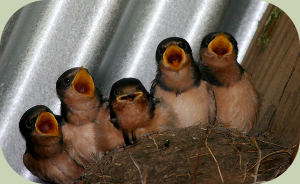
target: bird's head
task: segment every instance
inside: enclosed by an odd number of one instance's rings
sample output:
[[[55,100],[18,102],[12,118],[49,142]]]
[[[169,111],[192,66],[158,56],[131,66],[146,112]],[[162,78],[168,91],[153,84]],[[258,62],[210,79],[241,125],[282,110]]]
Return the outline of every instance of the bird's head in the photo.
[[[233,36],[231,34],[223,32],[217,32],[215,33],[211,33],[205,36],[202,41],[201,44],[200,52],[201,56],[201,59],[204,64],[212,64],[209,62],[220,62],[216,64],[220,64],[223,61],[225,65],[226,60],[228,64],[232,61],[236,62],[236,60],[238,52],[237,42]]]
[[[95,96],[95,88],[94,81],[92,77],[89,73],[88,70],[82,67],[75,67],[77,68],[72,68],[64,72],[58,79],[56,83],[56,87],[57,93],[60,99],[63,100],[67,91],[72,94],[74,95],[72,96],[86,97],[90,98]]]
[[[26,140],[27,141],[32,141],[32,137],[34,136],[41,137],[59,137],[61,136],[60,129],[60,125],[61,127],[60,121],[57,120],[57,118],[49,108],[45,106],[41,105],[38,105],[31,108],[24,113],[20,120],[19,124],[19,128],[21,133]]]
[[[150,95],[145,88],[141,82],[141,81],[135,78],[123,78],[113,84],[110,93],[109,101],[113,108],[124,107],[130,105],[128,106],[141,105],[148,105],[149,99],[150,99]]]

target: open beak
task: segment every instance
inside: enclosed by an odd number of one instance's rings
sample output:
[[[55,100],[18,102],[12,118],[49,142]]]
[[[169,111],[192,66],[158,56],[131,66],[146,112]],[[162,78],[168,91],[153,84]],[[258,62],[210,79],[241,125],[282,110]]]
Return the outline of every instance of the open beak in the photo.
[[[220,34],[209,43],[208,47],[209,51],[218,56],[219,57],[223,57],[224,55],[228,55],[232,53],[233,47],[231,43],[228,39],[224,34]]]
[[[58,123],[53,114],[52,114],[48,112],[42,111],[36,121],[35,128],[38,133],[44,135],[55,136],[59,136]]]
[[[183,49],[176,45],[170,45],[166,50],[163,55],[163,60],[166,65],[171,67],[172,69],[176,71],[180,70],[185,59],[186,55]]]
[[[88,97],[93,97],[95,89],[94,82],[91,76],[86,69],[82,68],[81,68],[76,75],[72,83],[72,87],[78,92],[85,95],[90,96]]]
[[[126,95],[122,95],[117,97],[117,101],[134,101],[134,98],[135,100],[138,96],[139,97],[143,95],[143,92],[134,92],[136,93]]]

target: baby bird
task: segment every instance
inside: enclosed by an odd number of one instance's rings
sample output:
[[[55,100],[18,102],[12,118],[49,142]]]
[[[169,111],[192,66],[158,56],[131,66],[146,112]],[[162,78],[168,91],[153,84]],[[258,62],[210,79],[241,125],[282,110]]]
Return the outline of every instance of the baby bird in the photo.
[[[72,124],[76,125],[80,125],[86,122],[99,122],[97,123],[106,122],[110,122],[109,118],[108,103],[105,102],[101,93],[95,86],[94,81],[88,70],[82,67],[76,67],[68,70],[63,73],[58,79],[56,83],[56,89],[58,96],[61,101],[61,112],[63,119]]]
[[[170,37],[160,42],[157,48],[156,53],[157,73],[151,88],[151,95],[164,101],[167,105],[171,107],[177,115],[178,122],[176,126],[182,128],[199,124],[203,125],[214,121],[215,115],[215,105],[213,92],[209,84],[201,79],[202,76],[197,65],[193,59],[191,47],[185,39],[177,37]]]
[[[114,126],[111,122],[101,123],[102,124],[92,122],[88,122],[83,124],[79,126],[75,125],[65,122],[65,124],[62,128],[63,136],[63,140],[66,146],[66,149],[70,156],[80,165],[84,167],[88,165],[89,163],[94,162],[100,159],[107,152],[112,151],[117,148],[124,146],[124,141],[122,132]]]
[[[41,179],[47,182],[50,182],[66,184],[74,183],[75,180],[79,179],[82,172],[83,168],[76,164],[64,149],[64,145],[62,139],[62,133],[61,128],[62,124],[61,117],[54,115],[51,110],[47,107],[42,105],[38,105],[31,108],[24,113],[20,120],[19,124],[19,128],[22,135],[26,141],[26,151],[23,157],[23,161],[28,170]]]
[[[217,112],[217,119],[228,128],[234,128],[243,133],[248,133],[256,122],[258,109],[258,95],[252,83],[249,75],[237,61],[238,49],[237,42],[232,35],[222,32],[217,33],[211,33],[204,37],[202,42],[200,51],[202,63],[200,67],[203,74],[204,72],[205,79],[213,85],[216,102]]]
[[[101,158],[104,153],[124,145],[123,133],[110,122],[110,115],[108,105],[103,99],[101,94],[96,88],[92,77],[85,68],[80,68],[73,68],[63,73],[59,78],[57,82],[57,93],[61,101],[62,107],[61,105],[62,116],[66,123],[65,124],[62,129],[67,151],[74,160],[82,166],[85,166],[89,163]]]
[[[111,119],[114,124],[123,131],[124,138],[127,145],[132,144],[139,138],[144,135],[155,132],[160,132],[165,130],[170,129],[175,126],[177,120],[173,112],[166,107],[164,103],[160,102],[157,102],[152,98],[143,85],[138,79],[132,78],[123,78],[113,84],[110,92],[109,103],[110,110],[111,114]]]

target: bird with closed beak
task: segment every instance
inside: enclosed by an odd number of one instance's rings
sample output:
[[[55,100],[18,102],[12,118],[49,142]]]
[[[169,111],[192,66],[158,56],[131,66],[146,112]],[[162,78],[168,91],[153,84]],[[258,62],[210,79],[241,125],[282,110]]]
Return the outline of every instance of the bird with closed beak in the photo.
[[[182,128],[199,124],[203,125],[214,122],[215,116],[215,105],[214,98],[211,86],[207,82],[202,80],[202,75],[198,66],[193,59],[192,50],[189,44],[185,39],[177,37],[170,37],[160,42],[157,48],[156,53],[157,74],[152,83],[151,93],[154,97],[164,101],[177,115],[178,120],[177,127]]]
[[[111,120],[118,128],[122,130],[124,136],[125,142],[127,145],[135,143],[141,136],[155,132],[160,132],[174,127],[176,123],[176,117],[174,114],[164,103],[156,101],[148,92],[143,85],[139,79],[133,78],[124,78],[119,80],[113,84],[110,92],[109,103],[110,110],[111,114]]]
[[[200,68],[206,80],[213,85],[216,102],[217,112],[217,120],[223,124],[226,128],[234,128],[243,133],[248,133],[256,122],[258,110],[258,95],[251,81],[250,75],[243,69],[241,65],[237,62],[238,50],[237,42],[233,36],[228,33],[222,32],[214,32],[216,33],[211,33],[205,36],[202,41],[200,50],[201,62]]]
[[[51,110],[47,107],[42,105],[38,105],[31,108],[24,113],[20,120],[19,124],[19,128],[22,135],[26,141],[26,152],[24,153],[23,160],[24,164],[27,168],[30,171],[41,179],[47,182],[61,183],[66,184],[70,184],[79,179],[83,170],[69,155],[64,149],[63,137],[61,128],[62,124],[61,117],[53,114]]]

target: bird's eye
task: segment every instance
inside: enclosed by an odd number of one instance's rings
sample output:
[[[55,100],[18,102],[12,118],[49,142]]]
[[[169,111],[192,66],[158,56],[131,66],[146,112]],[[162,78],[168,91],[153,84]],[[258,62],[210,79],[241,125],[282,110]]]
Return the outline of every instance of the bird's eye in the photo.
[[[117,96],[121,94],[121,91],[119,90],[115,90],[114,92],[115,96]]]
[[[166,49],[164,47],[160,47],[159,49],[159,53],[162,55],[165,51]]]
[[[138,84],[135,89],[137,90],[135,91],[141,91],[143,87],[142,86],[141,84]]]
[[[217,37],[215,36],[211,36],[207,41],[207,45],[211,44],[209,43],[211,42]]]
[[[177,45],[184,50],[186,49],[186,44],[182,42],[181,42]]]
[[[26,124],[27,129],[28,128],[32,128],[33,124],[35,123],[31,120],[32,121],[27,121]]]
[[[64,81],[65,84],[68,84],[72,81],[68,78],[65,78]]]

